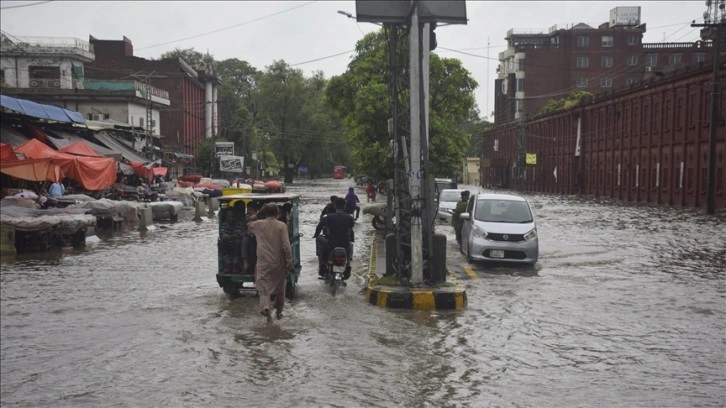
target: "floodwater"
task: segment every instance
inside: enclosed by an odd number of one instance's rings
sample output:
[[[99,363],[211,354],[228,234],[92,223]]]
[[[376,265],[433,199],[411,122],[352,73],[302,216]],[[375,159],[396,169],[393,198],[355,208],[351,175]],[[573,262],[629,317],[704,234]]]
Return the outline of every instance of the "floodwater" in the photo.
[[[229,299],[215,281],[217,220],[192,221],[191,213],[177,223],[157,225],[148,232],[129,231],[89,241],[85,249],[3,258],[0,279],[0,406],[5,407],[598,407],[723,407],[726,395],[726,215],[706,216],[705,211],[643,207],[575,197],[528,195],[539,223],[540,260],[534,269],[473,264],[465,274],[466,262],[454,243],[451,227],[440,223],[436,230],[449,236],[447,263],[456,280],[467,289],[468,308],[456,311],[395,311],[368,305],[362,294],[373,232],[368,216],[362,216],[356,227],[354,274],[347,288],[337,298],[329,295],[316,277],[313,234],[318,215],[331,194],[344,194],[352,180],[297,181],[288,190],[302,194],[303,269],[296,300],[286,306],[285,319],[268,326],[258,311],[253,292]],[[365,202],[363,187],[356,189]]]

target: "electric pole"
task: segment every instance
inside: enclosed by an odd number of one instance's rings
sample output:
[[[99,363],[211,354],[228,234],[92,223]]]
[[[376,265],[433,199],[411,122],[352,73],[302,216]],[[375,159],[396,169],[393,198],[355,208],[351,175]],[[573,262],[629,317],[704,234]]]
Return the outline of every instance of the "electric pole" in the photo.
[[[719,76],[720,62],[720,50],[722,41],[722,37],[726,32],[726,0],[706,0],[707,11],[704,14],[704,24],[691,24],[692,27],[703,27],[701,34],[702,38],[711,38],[713,43],[713,70],[711,100],[711,112],[709,146],[708,178],[707,193],[707,214],[715,214],[716,172],[716,146],[717,130],[719,122],[719,113],[720,89],[718,80]]]

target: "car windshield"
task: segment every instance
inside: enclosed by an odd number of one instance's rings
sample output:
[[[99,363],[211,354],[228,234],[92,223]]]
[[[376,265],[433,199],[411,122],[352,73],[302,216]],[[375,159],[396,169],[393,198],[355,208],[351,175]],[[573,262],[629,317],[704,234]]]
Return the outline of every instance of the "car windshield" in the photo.
[[[476,221],[515,223],[528,223],[533,221],[531,212],[527,203],[523,201],[518,201],[495,199],[479,200],[475,210],[475,217]]]
[[[441,192],[441,194],[439,200],[443,202],[455,202],[460,200],[461,198],[461,193],[457,191],[447,191],[445,190]]]

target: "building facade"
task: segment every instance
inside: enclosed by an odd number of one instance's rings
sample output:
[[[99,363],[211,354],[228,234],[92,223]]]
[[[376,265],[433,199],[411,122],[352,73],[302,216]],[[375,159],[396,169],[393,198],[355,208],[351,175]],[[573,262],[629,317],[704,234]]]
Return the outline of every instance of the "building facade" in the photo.
[[[100,40],[90,36],[89,42],[94,48],[96,58],[87,68],[87,77],[100,80],[111,80],[131,77],[138,81],[167,91],[169,95],[170,105],[166,108],[160,110],[159,121],[164,130],[162,136],[163,144],[168,151],[197,156],[203,139],[214,137],[212,123],[219,122],[209,115],[216,115],[217,110],[216,89],[218,81],[213,72],[200,72],[190,66],[180,58],[174,58],[158,60],[149,60],[134,56],[132,41],[125,37],[121,40]]]
[[[640,7],[618,7],[611,10],[609,21],[596,28],[581,23],[565,29],[559,29],[555,25],[546,32],[534,30],[509,30],[506,39],[509,47],[499,55],[498,77],[495,83],[495,122],[500,124],[537,114],[542,107],[550,101],[564,98],[574,91],[581,90],[596,94],[608,93],[618,89],[633,87],[656,76],[660,76],[688,65],[705,64],[708,56],[712,53],[712,42],[642,44],[642,40],[647,24],[640,24]]]
[[[715,208],[726,208],[726,118],[723,108],[717,124],[716,151],[710,152],[710,127],[712,68],[683,67],[643,82],[637,86],[584,102],[574,108],[538,116],[525,122],[512,122],[495,126],[484,134],[484,149],[482,157],[482,185],[511,189],[519,188],[525,191],[570,194],[585,194],[622,200],[682,207],[705,207],[708,187],[708,164],[711,153],[716,156],[715,191]],[[726,64],[722,63],[718,81],[726,84]],[[717,101],[721,107],[726,106],[726,94],[721,92]],[[527,153],[527,164],[517,158],[522,150]]]

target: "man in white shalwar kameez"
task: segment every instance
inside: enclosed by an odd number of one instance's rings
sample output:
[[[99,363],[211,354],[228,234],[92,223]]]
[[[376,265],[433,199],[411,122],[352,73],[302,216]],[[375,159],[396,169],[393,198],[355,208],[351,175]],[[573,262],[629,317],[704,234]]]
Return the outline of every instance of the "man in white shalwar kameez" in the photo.
[[[257,247],[257,255],[255,285],[259,296],[260,312],[267,317],[267,322],[272,323],[271,309],[276,309],[276,318],[282,320],[285,297],[285,289],[287,276],[292,269],[292,254],[287,225],[277,219],[279,212],[278,206],[273,203],[267,203],[261,209],[258,216],[262,218],[249,224],[249,232],[256,237]]]

